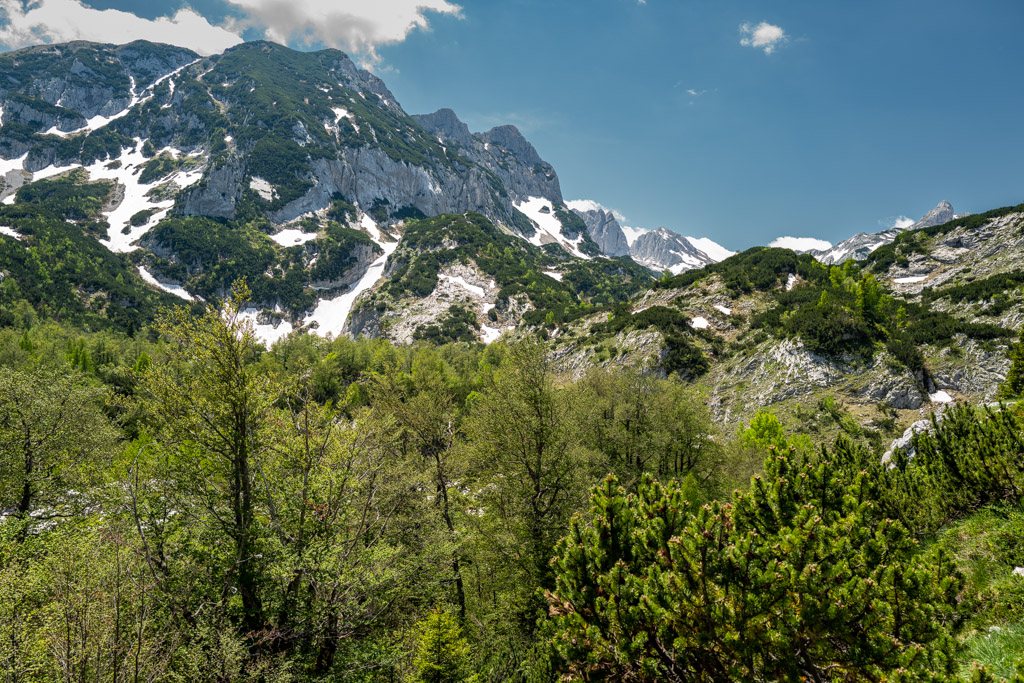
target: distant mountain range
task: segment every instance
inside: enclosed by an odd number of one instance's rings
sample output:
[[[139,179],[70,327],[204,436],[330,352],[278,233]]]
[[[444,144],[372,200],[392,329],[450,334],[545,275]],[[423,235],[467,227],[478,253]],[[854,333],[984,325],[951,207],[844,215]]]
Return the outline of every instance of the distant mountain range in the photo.
[[[717,263],[734,254],[712,240],[626,226],[611,212],[592,200],[564,201],[556,171],[512,125],[474,133],[449,109],[408,116],[381,79],[358,67],[340,51],[299,52],[268,42],[247,42],[218,55],[202,57],[184,48],[141,42],[120,46],[78,42],[21,49],[0,56],[0,241],[23,266],[15,280],[25,291],[38,284],[26,248],[56,254],[58,236],[73,227],[76,241],[95,268],[65,273],[68,310],[110,312],[94,302],[118,290],[119,312],[152,310],[154,293],[189,301],[224,296],[238,277],[246,277],[253,292],[251,315],[260,335],[268,341],[301,327],[323,334],[372,333],[408,340],[445,328],[456,338],[489,339],[526,321],[571,319],[585,307],[626,299],[666,271],[673,275]],[[833,247],[819,240],[787,238],[772,244],[810,253],[825,264],[864,257],[902,232],[897,229],[857,235]],[[945,201],[908,229],[943,223],[956,215]],[[48,230],[30,227],[29,214]],[[41,268],[46,278],[64,270]],[[146,318],[131,314],[132,326]]]

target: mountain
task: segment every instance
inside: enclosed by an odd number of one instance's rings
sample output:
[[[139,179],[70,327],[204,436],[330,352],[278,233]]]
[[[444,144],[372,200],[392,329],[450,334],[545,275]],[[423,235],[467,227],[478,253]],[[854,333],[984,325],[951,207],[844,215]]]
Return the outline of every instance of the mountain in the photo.
[[[11,212],[27,205],[42,181],[54,180],[56,192],[94,194],[96,207],[69,220],[116,255],[133,284],[189,300],[223,297],[237,278],[246,277],[252,292],[251,316],[261,337],[269,342],[299,328],[340,335],[355,304],[385,285],[409,250],[399,248],[407,227],[427,217],[475,215],[487,223],[510,249],[530,251],[537,266],[519,286],[542,290],[556,276],[573,272],[570,261],[600,259],[578,283],[567,279],[559,306],[577,306],[648,276],[631,264],[605,259],[583,220],[563,203],[557,173],[513,125],[473,134],[450,109],[413,117],[406,114],[384,83],[335,49],[303,54],[269,42],[247,43],[206,58],[184,49],[142,42],[121,46],[76,42],[0,54],[0,197],[9,208],[3,222],[17,232]],[[473,251],[440,244],[475,264],[496,240],[474,242]],[[426,328],[440,319],[420,321]]]
[[[615,256],[629,255],[638,263],[658,274],[668,270],[674,274],[720,261],[734,254],[708,238],[684,237],[664,228],[651,231],[635,228],[624,228],[612,213],[591,200],[575,200],[568,203],[574,213],[583,219],[591,237],[604,254]]]
[[[829,248],[816,250],[812,252],[818,259],[827,264],[837,264],[849,259],[862,260],[875,249],[892,242],[902,232],[943,224],[955,219],[970,214],[956,214],[951,204],[947,200],[943,200],[916,222],[906,227],[894,227],[884,231],[869,234],[862,232]]]

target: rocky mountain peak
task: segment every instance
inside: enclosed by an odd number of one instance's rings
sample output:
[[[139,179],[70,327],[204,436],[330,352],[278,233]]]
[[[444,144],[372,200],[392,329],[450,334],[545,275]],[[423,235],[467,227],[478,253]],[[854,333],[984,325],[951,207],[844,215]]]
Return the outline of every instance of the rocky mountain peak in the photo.
[[[951,203],[946,200],[941,200],[937,206],[928,212],[918,221],[908,229],[916,229],[944,224],[954,219],[955,215],[955,210]]]
[[[485,142],[502,147],[510,152],[522,163],[529,166],[543,163],[541,158],[533,146],[520,132],[515,125],[503,125],[491,129],[482,135]]]
[[[612,256],[623,256],[630,254],[630,247],[620,224],[611,212],[605,210],[595,203],[582,201],[568,202],[571,209],[582,218],[591,237],[599,247],[603,253]]]
[[[424,129],[448,142],[454,142],[464,147],[472,146],[473,139],[472,134],[466,124],[460,120],[454,111],[448,108],[442,108],[431,114],[412,116]]]

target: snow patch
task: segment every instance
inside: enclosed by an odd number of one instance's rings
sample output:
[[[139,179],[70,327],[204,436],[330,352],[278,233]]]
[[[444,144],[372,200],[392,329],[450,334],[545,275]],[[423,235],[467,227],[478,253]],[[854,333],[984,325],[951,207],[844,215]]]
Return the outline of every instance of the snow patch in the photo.
[[[944,404],[953,402],[953,397],[945,391],[941,390],[934,393],[928,395],[931,402],[936,403],[940,403]]]
[[[251,324],[255,336],[268,347],[285,337],[293,331],[293,326],[290,322],[283,320],[276,326],[269,324],[261,324],[257,322],[259,313],[259,310],[255,308],[248,308],[243,311],[239,312],[239,318]]]
[[[317,238],[317,233],[307,233],[297,229],[285,229],[269,236],[273,241],[284,247],[288,247],[303,244]]]
[[[926,276],[907,276],[909,277],[894,278],[893,282],[897,284],[912,284],[921,282],[928,278]]]
[[[382,235],[378,225],[367,213],[361,213],[360,218],[360,227],[377,243],[382,246]]]
[[[822,251],[830,249],[833,245],[829,241],[808,237],[800,237],[784,236],[776,239],[767,245],[770,247],[791,249],[796,252]]]
[[[578,247],[583,238],[583,235],[574,240],[567,239],[562,233],[562,224],[555,215],[554,207],[551,201],[542,197],[529,197],[526,201],[515,204],[516,208],[534,222],[539,228],[528,241],[538,246],[549,243],[558,243],[570,253],[585,260],[591,260],[590,256],[583,254]]]
[[[10,172],[16,170],[23,170],[25,160],[27,159],[28,154],[27,152],[20,157],[11,159],[0,159],[0,175],[6,176]]]
[[[786,291],[791,291],[795,285],[797,280],[796,275],[791,273],[788,278],[786,285]]]
[[[381,279],[388,258],[397,249],[398,243],[377,242],[385,252],[382,256],[372,263],[362,278],[354,284],[349,291],[331,300],[323,299],[319,301],[313,313],[305,318],[304,323],[308,325],[314,322],[318,323],[318,327],[312,331],[321,336],[331,335],[338,338],[341,334],[354,302],[358,295],[371,288]]]
[[[194,301],[194,297],[181,285],[165,283],[160,282],[148,269],[143,266],[138,267],[140,275],[144,281],[164,291],[179,297],[187,301]]]
[[[7,226],[0,225],[0,235],[5,235],[13,238],[20,241],[22,238],[21,234],[16,231],[12,228]]]
[[[541,271],[546,275],[560,282],[563,280],[563,274],[553,271]]]
[[[731,315],[732,311],[730,308],[717,304],[713,306],[717,310],[726,315]]]
[[[709,327],[709,323],[707,319],[703,317],[698,317],[693,318],[690,322],[691,326],[696,329],[705,329]]]
[[[684,237],[692,245],[718,263],[736,254],[736,252],[727,249],[719,244],[708,238],[704,238]]]
[[[481,325],[481,341],[485,344],[490,344],[498,340],[502,334],[502,330],[498,328],[493,328],[486,325]]]

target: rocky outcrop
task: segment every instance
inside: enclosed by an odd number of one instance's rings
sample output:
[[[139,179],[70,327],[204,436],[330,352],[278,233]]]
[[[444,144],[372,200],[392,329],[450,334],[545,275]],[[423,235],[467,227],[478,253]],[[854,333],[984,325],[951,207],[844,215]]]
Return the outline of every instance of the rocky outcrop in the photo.
[[[953,207],[947,200],[942,200],[937,206],[928,212],[918,221],[908,228],[910,230],[936,226],[946,223],[957,217]]]
[[[180,203],[180,212],[185,215],[233,219],[235,216],[235,209],[243,194],[244,189],[242,181],[245,175],[244,161],[236,157],[229,157],[224,163],[208,170],[202,181],[193,189],[188,192]]]
[[[620,225],[614,215],[610,212],[599,208],[587,210],[573,208],[574,213],[581,217],[586,224],[588,233],[604,254],[611,256],[624,256],[630,254],[630,246]]]
[[[284,223],[306,213],[327,207],[336,193],[368,209],[376,202],[385,202],[394,207],[412,207],[429,216],[445,213],[462,213],[470,210],[492,215],[497,212],[504,216],[510,215],[511,207],[507,202],[497,203],[487,190],[487,178],[479,169],[469,168],[461,175],[448,168],[430,169],[395,160],[379,149],[364,147],[343,149],[337,159],[321,159],[314,162],[315,185],[307,194],[272,214],[270,219],[278,223]]]

